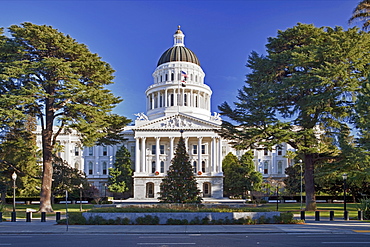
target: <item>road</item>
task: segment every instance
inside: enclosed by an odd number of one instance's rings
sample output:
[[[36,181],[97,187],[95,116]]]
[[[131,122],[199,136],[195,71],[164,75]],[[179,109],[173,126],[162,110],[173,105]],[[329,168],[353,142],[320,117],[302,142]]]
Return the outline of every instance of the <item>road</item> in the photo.
[[[282,234],[278,233],[272,234],[265,233],[263,234],[61,234],[31,234],[27,235],[21,234],[0,235],[0,246],[35,247],[51,246],[54,247],[88,247],[135,247],[139,246],[168,247],[197,246],[202,247],[243,247],[247,246],[268,247],[322,247],[342,247],[370,246],[370,233],[340,234]]]

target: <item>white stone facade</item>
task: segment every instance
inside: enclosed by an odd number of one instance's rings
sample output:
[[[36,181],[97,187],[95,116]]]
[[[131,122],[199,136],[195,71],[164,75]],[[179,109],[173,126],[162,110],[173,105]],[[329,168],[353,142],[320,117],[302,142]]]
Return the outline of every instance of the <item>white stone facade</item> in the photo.
[[[125,127],[124,134],[126,139],[123,145],[130,151],[134,172],[134,200],[157,200],[159,190],[159,186],[171,163],[180,135],[184,137],[186,146],[198,185],[204,199],[223,199],[223,182],[222,161],[224,156],[231,152],[240,158],[243,152],[234,150],[231,146],[216,133],[222,122],[218,113],[210,113],[212,89],[204,83],[205,74],[200,66],[196,57],[185,58],[185,54],[195,56],[184,44],[184,35],[179,28],[174,36],[174,48],[182,48],[170,57],[163,54],[153,74],[153,82],[145,92],[146,96],[146,113],[138,113],[134,125]],[[78,133],[73,132],[63,133],[56,139],[64,146],[64,151],[58,154],[72,166],[84,171],[90,183],[100,190],[102,196],[110,195],[107,191],[108,169],[113,166],[118,146],[102,146],[86,147],[82,150]],[[254,159],[256,170],[262,173],[264,178],[271,178],[280,179],[285,177],[285,168],[291,165],[290,160],[284,157],[287,151],[293,149],[285,143],[275,146],[272,151],[262,150],[254,150]],[[38,128],[37,144],[41,147],[40,129]],[[181,51],[185,53],[180,56]]]

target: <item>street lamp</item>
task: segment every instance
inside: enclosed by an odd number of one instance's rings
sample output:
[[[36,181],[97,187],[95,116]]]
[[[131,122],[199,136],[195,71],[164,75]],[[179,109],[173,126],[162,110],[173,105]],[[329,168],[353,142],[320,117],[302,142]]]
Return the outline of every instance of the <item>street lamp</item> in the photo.
[[[303,188],[302,190],[303,186],[303,181],[302,183],[303,176],[302,161],[303,160],[299,160],[298,162],[300,166],[300,200],[301,206],[300,204],[301,211],[303,207],[302,203],[303,205],[303,198],[302,194]]]
[[[15,204],[15,194],[16,182],[17,176],[16,172],[13,172],[12,176],[13,182],[13,210],[11,220],[13,222],[17,221],[16,220],[16,214],[15,209],[16,211]]]
[[[276,206],[276,210],[279,211],[278,207],[279,203],[279,183],[277,182],[276,190],[277,194]]]
[[[344,220],[349,220],[348,217],[348,212],[346,206],[346,183],[348,175],[345,172],[343,175],[342,173],[343,182],[344,198]]]
[[[80,192],[80,211],[82,211],[82,189],[83,187],[82,182],[79,186]]]

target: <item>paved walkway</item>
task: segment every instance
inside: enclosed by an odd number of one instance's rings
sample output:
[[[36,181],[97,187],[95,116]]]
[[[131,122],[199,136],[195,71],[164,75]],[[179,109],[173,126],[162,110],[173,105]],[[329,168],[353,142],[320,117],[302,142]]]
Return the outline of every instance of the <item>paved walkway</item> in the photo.
[[[279,233],[294,234],[301,233],[310,234],[316,233],[321,234],[370,234],[370,223],[362,221],[350,221],[338,220],[330,221],[324,218],[319,221],[314,221],[314,217],[308,217],[304,224],[274,224],[252,225],[154,225],[68,225],[57,225],[54,217],[48,217],[45,223],[38,219],[33,219],[32,222],[27,222],[23,219],[17,219],[17,222],[0,222],[0,234],[90,234],[267,234]]]

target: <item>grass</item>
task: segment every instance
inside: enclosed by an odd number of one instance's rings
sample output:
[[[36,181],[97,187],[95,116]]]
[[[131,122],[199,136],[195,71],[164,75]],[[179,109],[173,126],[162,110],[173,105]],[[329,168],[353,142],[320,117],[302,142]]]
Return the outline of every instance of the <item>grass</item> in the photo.
[[[256,212],[267,211],[276,211],[276,203],[268,203],[254,208],[252,205],[247,205],[247,207],[239,209],[237,208],[228,208],[224,206],[218,208],[186,207],[178,207],[174,206],[168,207],[146,207],[108,208],[94,208],[92,204],[82,204],[83,211],[88,211],[92,210],[96,212],[174,212],[178,211],[183,212],[221,212],[244,211]],[[330,211],[334,211],[335,218],[343,218],[343,203],[317,203],[317,210],[320,211],[320,217],[329,217]],[[292,212],[297,214],[301,211],[300,207],[300,203],[279,203],[278,207],[280,212]],[[26,208],[37,210],[39,209],[39,205],[16,205],[17,218],[26,218]],[[350,218],[357,218],[357,204],[353,203],[347,203],[347,210]],[[56,212],[61,212],[61,214],[65,214],[66,210],[66,204],[54,204],[53,207],[54,212],[50,213],[47,213],[47,216],[54,216]],[[11,218],[12,206],[9,204],[4,207],[3,214],[3,218]],[[80,212],[80,204],[68,204],[68,212]],[[316,212],[312,211],[305,211],[306,216],[314,216]],[[40,218],[41,214],[36,212],[31,215],[35,218]]]
[[[16,212],[17,218],[26,218],[26,209],[32,209],[37,210],[39,209],[39,205],[26,205],[20,204],[22,205],[16,205]],[[66,205],[64,204],[55,204],[51,207],[53,207],[54,212],[48,213],[45,215],[50,216],[55,216],[56,212],[61,212],[61,214],[65,214],[66,210]],[[13,210],[13,205],[9,204],[6,204],[3,210],[3,218],[9,218],[11,217],[11,213]],[[68,204],[68,212],[80,212],[80,205],[78,204]],[[84,204],[82,205],[83,211],[88,211],[92,209],[94,205],[90,204]],[[33,218],[41,218],[41,213],[35,212],[31,214]]]

